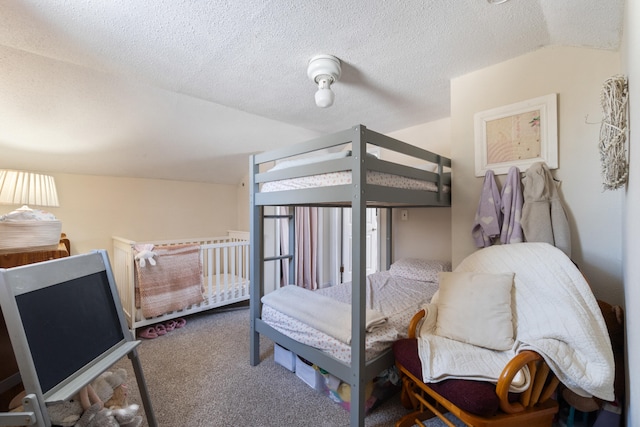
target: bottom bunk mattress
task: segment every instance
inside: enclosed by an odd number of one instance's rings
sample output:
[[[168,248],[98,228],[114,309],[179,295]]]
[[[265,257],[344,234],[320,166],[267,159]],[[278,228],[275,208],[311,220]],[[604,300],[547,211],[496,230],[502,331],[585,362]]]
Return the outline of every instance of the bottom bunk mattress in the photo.
[[[406,337],[408,326],[413,315],[425,304],[429,302],[438,288],[437,273],[433,276],[433,280],[427,281],[417,280],[392,274],[392,270],[368,275],[366,282],[366,308],[382,314],[387,320],[366,334],[365,347],[365,356],[368,361],[389,348],[394,341]],[[324,351],[342,362],[351,363],[351,346],[344,341],[319,330],[289,315],[275,309],[265,302],[269,299],[263,297],[262,320],[273,328],[297,341]],[[350,305],[352,293],[352,285],[350,281],[342,284],[313,291]],[[350,323],[344,327],[351,328]]]

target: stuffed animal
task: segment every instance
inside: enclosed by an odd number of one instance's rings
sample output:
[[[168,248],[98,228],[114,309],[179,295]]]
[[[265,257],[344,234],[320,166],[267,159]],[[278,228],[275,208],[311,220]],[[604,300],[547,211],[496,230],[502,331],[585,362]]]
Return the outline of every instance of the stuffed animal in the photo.
[[[120,427],[139,427],[142,423],[142,417],[137,414],[139,406],[135,404],[125,407],[111,410],[111,414],[115,419]]]
[[[126,387],[127,371],[121,367],[112,372],[108,371],[103,373],[70,400],[46,405],[52,425],[64,427],[139,427],[142,422],[142,417],[137,415],[139,405],[128,405],[127,400],[127,391]]]
[[[125,427],[139,427],[142,422],[142,417],[137,415],[139,405],[129,405],[127,401],[127,390],[126,386],[127,372],[125,369],[121,368],[111,372],[107,371],[102,374],[92,382],[92,386],[103,405],[98,412],[91,415],[91,412],[95,412],[95,407],[90,411],[88,423],[77,425],[77,427],[110,427],[114,426]]]
[[[87,409],[83,414],[74,427],[139,427],[142,423],[142,417],[137,415],[138,405],[131,405],[126,408],[112,410],[112,409],[103,408],[100,404],[96,403]]]
[[[134,250],[135,248],[136,254],[133,259],[137,260],[140,267],[146,267],[146,260],[148,260],[151,265],[155,267],[156,263],[154,257],[157,256],[157,253],[153,251],[153,244],[144,244],[142,245],[135,245]]]
[[[96,404],[90,406],[82,415],[74,426],[75,427],[119,427],[119,425],[115,418],[111,415],[111,411],[103,408],[101,404],[96,403]]]
[[[119,407],[123,407],[127,405],[126,398],[126,390],[127,370],[120,368],[112,372],[110,370],[103,373],[94,380],[91,385],[100,400],[104,403],[104,407],[109,408],[115,404],[110,400],[114,399],[114,395],[119,394],[115,399],[119,400],[117,403]]]
[[[52,424],[52,425],[64,427],[73,427],[79,420],[84,411],[81,404],[80,399],[76,397],[66,401],[56,402],[57,403],[47,404],[47,411]]]
[[[111,398],[104,402],[104,407],[110,409],[118,409],[123,408],[128,406],[127,398],[128,392],[126,386],[126,384],[122,384],[122,385],[114,389]]]
[[[85,399],[84,392],[88,397],[88,390],[83,389],[80,393],[69,400],[52,403],[47,403],[47,411],[52,425],[63,427],[73,427],[79,420],[85,409],[83,407],[82,400]],[[11,401],[9,407],[10,411],[17,412],[22,412],[23,408],[21,401],[27,393],[23,391]]]

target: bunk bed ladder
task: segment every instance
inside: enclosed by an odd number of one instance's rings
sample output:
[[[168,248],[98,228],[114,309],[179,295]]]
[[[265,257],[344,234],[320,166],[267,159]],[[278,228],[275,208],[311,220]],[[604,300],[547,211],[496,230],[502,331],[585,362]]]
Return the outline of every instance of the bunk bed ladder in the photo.
[[[268,214],[263,216],[264,219],[276,219],[274,220],[284,219],[288,219],[289,237],[289,254],[282,254],[264,258],[264,262],[271,261],[280,261],[284,259],[289,259],[289,278],[293,278],[295,270],[295,259],[294,255],[295,243],[294,229],[295,225],[295,208],[290,206],[289,205],[287,214]]]
[[[250,327],[250,365],[255,366],[260,363],[259,333],[256,328],[256,319],[260,318],[262,293],[254,290],[258,288],[263,288],[264,280],[264,262],[278,262],[284,259],[289,259],[289,277],[293,279],[295,270],[295,259],[294,255],[295,245],[294,235],[295,229],[295,207],[288,206],[288,214],[273,214],[265,215],[263,206],[255,203],[254,195],[258,192],[259,186],[254,177],[260,171],[254,160],[253,154],[250,158],[250,242],[250,275],[258,286],[253,286],[250,295],[251,322]],[[289,254],[282,254],[264,258],[264,221],[268,219],[287,219],[289,231]]]

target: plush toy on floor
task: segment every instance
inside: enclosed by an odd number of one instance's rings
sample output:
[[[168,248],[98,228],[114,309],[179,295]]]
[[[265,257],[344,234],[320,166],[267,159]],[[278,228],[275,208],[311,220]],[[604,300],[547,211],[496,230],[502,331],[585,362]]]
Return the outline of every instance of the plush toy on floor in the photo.
[[[71,400],[59,402],[47,406],[47,411],[53,426],[69,427],[73,427],[80,418],[83,412],[84,411],[80,402],[79,398],[72,398]],[[21,409],[17,410],[21,412]]]
[[[64,401],[47,404],[47,411],[50,420],[53,426],[68,427],[74,427],[81,417],[84,411],[94,402],[98,402],[102,405],[100,399],[90,385],[82,388],[79,393],[68,400]],[[21,412],[24,410],[21,403],[27,392],[23,391],[13,399],[9,405],[10,411]]]
[[[120,368],[112,372],[105,372],[92,382],[92,387],[100,400],[99,408],[94,401],[85,411],[75,427],[139,427],[142,422],[142,417],[137,414],[139,407],[138,405],[129,405],[127,401],[127,392],[126,385],[127,373],[125,369]]]
[[[142,418],[137,415],[138,405],[129,405],[128,407],[119,409],[108,409],[96,402],[85,411],[74,427],[139,427],[142,422]]]
[[[110,410],[106,409],[99,403],[95,403],[85,410],[81,417],[75,425],[74,427],[119,427],[118,423],[112,415]]]
[[[47,408],[52,425],[64,427],[139,427],[142,423],[142,417],[137,414],[139,405],[129,405],[127,401],[127,392],[126,385],[127,373],[125,369],[118,369],[113,372],[104,372],[89,385],[85,387],[71,400],[48,405]]]
[[[120,368],[112,372],[110,371],[106,371],[96,378],[91,384],[97,395],[106,408],[112,409],[112,406],[116,406],[119,408],[127,406],[127,395],[126,390],[127,370]]]

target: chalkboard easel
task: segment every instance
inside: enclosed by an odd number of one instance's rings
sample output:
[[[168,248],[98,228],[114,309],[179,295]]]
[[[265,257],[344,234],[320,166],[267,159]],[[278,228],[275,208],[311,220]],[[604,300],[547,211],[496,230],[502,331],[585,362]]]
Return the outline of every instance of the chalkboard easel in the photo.
[[[7,269],[0,269],[0,303],[27,397],[23,400],[24,413],[0,413],[0,426],[19,425],[51,426],[45,404],[69,399],[125,355],[131,360],[149,427],[157,426],[137,350],[140,341],[134,340],[127,326],[106,251],[101,250],[85,254]]]

